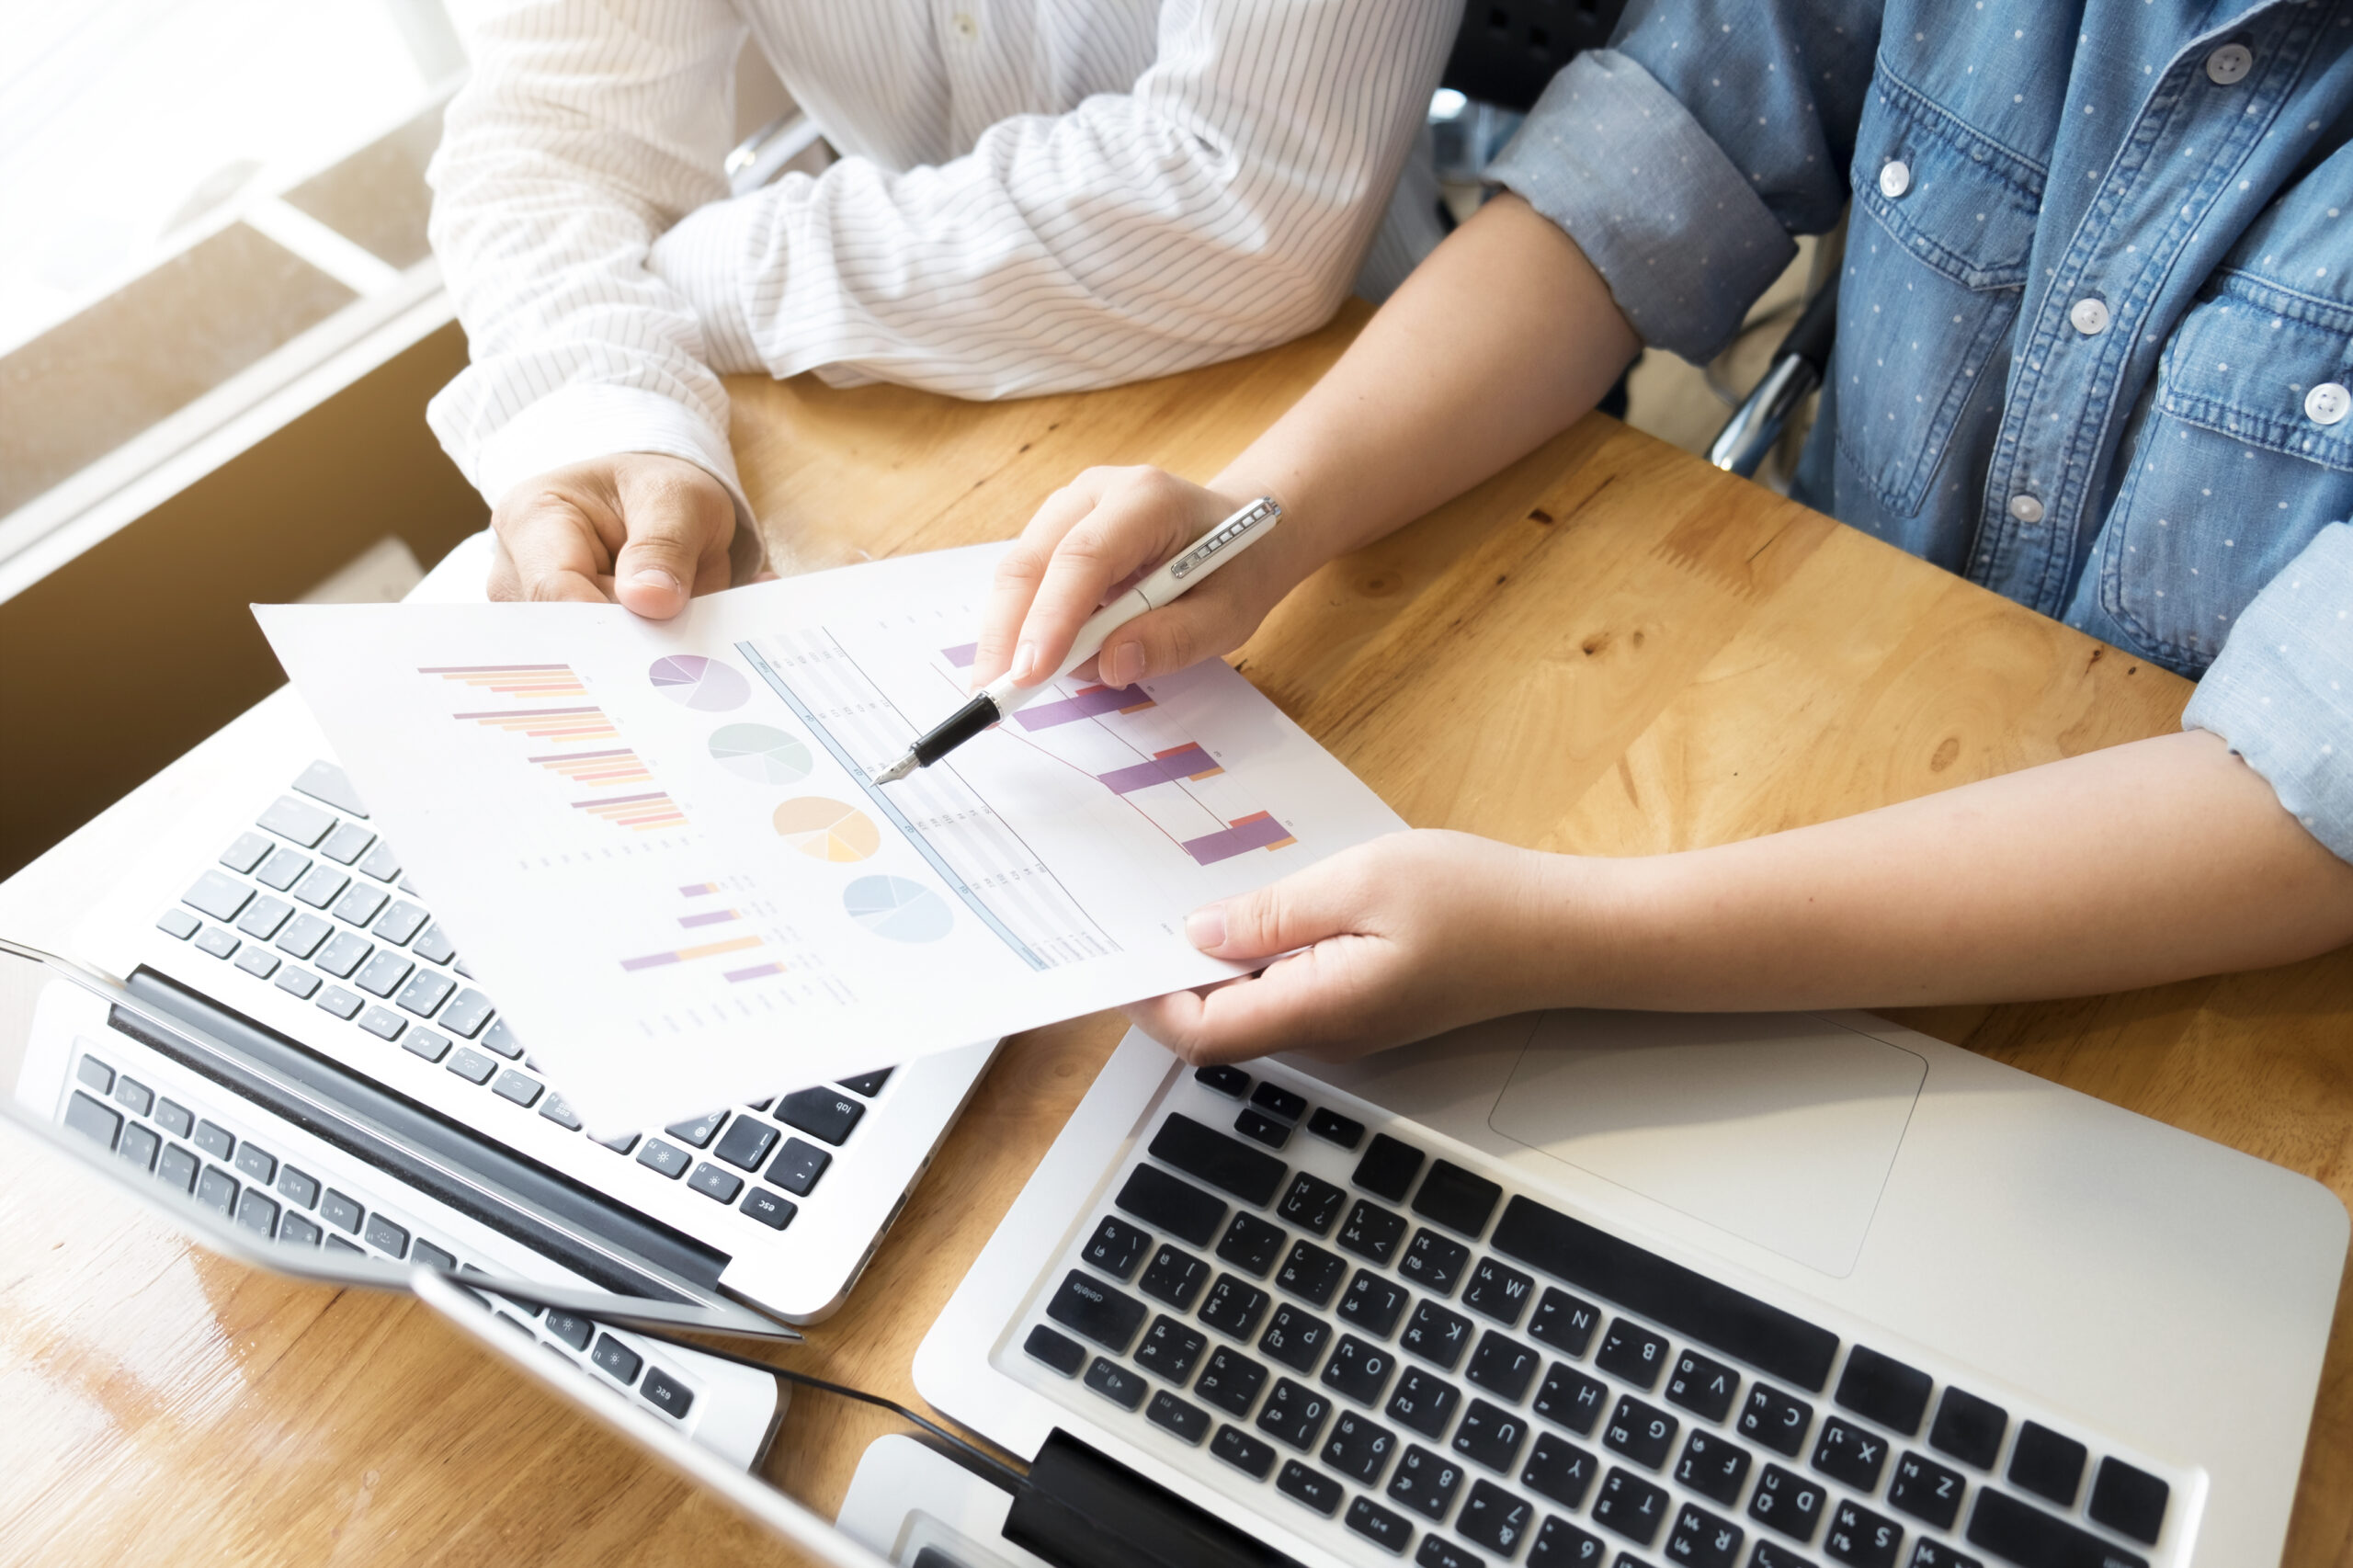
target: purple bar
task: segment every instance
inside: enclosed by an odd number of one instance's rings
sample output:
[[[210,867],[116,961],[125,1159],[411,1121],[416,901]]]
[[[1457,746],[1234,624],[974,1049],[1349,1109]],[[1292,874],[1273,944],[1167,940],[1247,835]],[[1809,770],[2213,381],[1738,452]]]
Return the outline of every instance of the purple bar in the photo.
[[[1225,830],[1184,842],[1183,846],[1199,864],[1206,866],[1253,849],[1265,847],[1291,838],[1290,831],[1270,814],[1261,812],[1241,820]]]
[[[1025,730],[1036,731],[1124,709],[1152,704],[1150,697],[1135,687],[1114,687],[1099,686],[1085,689],[1073,697],[1056,701],[1040,703],[1019,710],[1013,717]]]
[[[737,911],[724,909],[680,917],[678,922],[682,927],[695,927],[733,921],[739,917]]]
[[[1162,783],[1186,778],[1194,775],[1217,770],[1220,765],[1196,744],[1189,744],[1163,756],[1097,777],[1097,780],[1114,791],[1123,794]]]
[[[624,971],[632,971],[676,963],[681,961],[679,955],[675,951],[620,960]]]
[[[941,650],[942,653],[955,668],[967,668],[972,665],[976,660],[977,642],[961,645]]]

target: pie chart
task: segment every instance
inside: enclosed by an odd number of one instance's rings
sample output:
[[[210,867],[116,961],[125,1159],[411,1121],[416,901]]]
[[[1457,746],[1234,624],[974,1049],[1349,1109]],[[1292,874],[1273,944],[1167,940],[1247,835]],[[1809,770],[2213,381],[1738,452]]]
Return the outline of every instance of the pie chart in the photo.
[[[724,768],[757,784],[791,785],[807,777],[812,765],[810,751],[797,737],[767,726],[745,723],[724,726],[712,733],[708,744],[710,755]]]
[[[953,919],[948,904],[928,888],[906,879],[884,875],[873,875],[854,880],[844,892],[844,905],[850,915],[874,933],[891,940],[912,943],[935,941],[949,934]]]
[[[836,862],[852,862],[866,859],[880,847],[880,835],[872,821],[862,812],[841,801],[823,797],[798,797],[785,801],[773,812],[774,828],[792,847],[813,858]],[[913,889],[917,884],[901,883]]]
[[[749,685],[741,674],[720,661],[699,655],[678,654],[656,659],[648,670],[652,685],[671,699],[693,710],[715,711],[731,710],[742,705],[749,698]]]

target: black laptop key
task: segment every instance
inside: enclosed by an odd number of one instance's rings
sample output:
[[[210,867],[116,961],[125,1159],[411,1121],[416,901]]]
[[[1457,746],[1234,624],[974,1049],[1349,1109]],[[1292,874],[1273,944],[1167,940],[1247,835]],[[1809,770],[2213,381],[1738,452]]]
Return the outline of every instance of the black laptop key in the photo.
[[[1834,1396],[1836,1403],[1905,1437],[1917,1435],[1932,1384],[1930,1375],[1864,1346],[1854,1346]]]
[[[1229,1424],[1221,1426],[1211,1443],[1211,1452],[1216,1457],[1258,1480],[1264,1480],[1273,1468],[1277,1454],[1272,1447]]]
[[[722,1109],[696,1118],[669,1124],[663,1130],[671,1136],[699,1150],[707,1146],[728,1114]]]
[[[1676,1357],[1666,1385],[1665,1399],[1711,1421],[1722,1420],[1729,1411],[1740,1387],[1740,1376],[1723,1363],[1688,1350]]]
[[[1543,1290],[1527,1332],[1540,1343],[1570,1356],[1583,1358],[1600,1322],[1600,1310],[1591,1302],[1550,1286]],[[1493,1259],[1484,1259],[1481,1267],[1493,1266]]]
[[[236,1218],[241,1225],[266,1238],[274,1237],[280,1210],[278,1204],[257,1188],[247,1187],[242,1195]]]
[[[1475,1544],[1486,1547],[1507,1559],[1514,1555],[1534,1522],[1534,1507],[1529,1502],[1483,1480],[1474,1482],[1455,1526],[1457,1531]]]
[[[1483,1231],[1503,1194],[1500,1186],[1441,1158],[1433,1163],[1412,1203],[1414,1213],[1475,1240]]]
[[[76,1077],[78,1081],[99,1095],[111,1094],[117,1081],[117,1075],[112,1068],[97,1058],[85,1054],[79,1060],[76,1065]]]
[[[1246,1072],[1229,1063],[1199,1067],[1194,1074],[1195,1080],[1219,1093],[1239,1098],[1249,1089],[1252,1080]]]
[[[1428,1290],[1442,1296],[1450,1294],[1465,1270],[1469,1258],[1469,1248],[1426,1227],[1418,1229],[1398,1262],[1399,1271]]]
[[[188,1149],[176,1143],[165,1145],[154,1168],[156,1179],[184,1194],[192,1191],[199,1165],[197,1156]]]
[[[1280,1219],[1321,1237],[1328,1231],[1346,1207],[1347,1196],[1343,1189],[1304,1172],[1295,1173],[1277,1210]]]
[[[1737,1425],[1741,1434],[1784,1456],[1794,1458],[1802,1451],[1813,1417],[1813,1406],[1770,1385],[1753,1382]]]
[[[1123,1408],[1131,1412],[1141,1408],[1149,1386],[1142,1376],[1098,1355],[1086,1369],[1082,1381],[1087,1388]]]
[[[797,1138],[787,1139],[767,1173],[767,1179],[797,1197],[807,1197],[830,1165],[831,1154]]]
[[[234,919],[254,896],[251,889],[243,882],[215,870],[206,870],[183,895],[183,902],[214,919],[224,923]]]
[[[114,1149],[124,1122],[120,1114],[88,1094],[76,1089],[69,1099],[63,1119],[65,1126],[110,1151]]]
[[[446,1062],[445,1068],[478,1086],[489,1082],[498,1070],[496,1060],[470,1048],[460,1048]],[[688,1157],[684,1153],[653,1139],[647,1151],[640,1153],[640,1161],[674,1176],[683,1170]],[[654,1145],[660,1145],[659,1152],[654,1152]]]
[[[1597,1457],[1557,1433],[1539,1428],[1519,1482],[1551,1501],[1571,1509],[1580,1507],[1598,1471]]]
[[[236,956],[233,961],[236,968],[258,979],[267,980],[278,968],[281,962],[278,957],[256,945],[247,945]]]
[[[1047,1316],[1116,1353],[1124,1353],[1143,1324],[1148,1311],[1144,1304],[1075,1269],[1070,1271],[1048,1305]]]
[[[2067,1508],[2074,1505],[2088,1454],[2084,1444],[2031,1421],[2021,1424],[2007,1471],[2007,1479],[2016,1486]]]
[[[1153,1165],[1140,1165],[1133,1169],[1113,1202],[1117,1207],[1159,1230],[1167,1232],[1197,1247],[1206,1247],[1217,1234],[1227,1211],[1227,1204],[1214,1196]]]
[[[1361,1123],[1326,1108],[1317,1108],[1310,1117],[1307,1125],[1310,1133],[1345,1149],[1353,1150],[1361,1141],[1365,1129]]]
[[[1215,1250],[1217,1257],[1254,1276],[1264,1278],[1281,1256],[1287,1236],[1279,1228],[1244,1211],[1237,1210]]]
[[[1752,1456],[1745,1449],[1722,1437],[1696,1428],[1689,1435],[1673,1472],[1676,1480],[1688,1488],[1720,1504],[1730,1506],[1736,1501],[1752,1462]]]
[[[1388,1265],[1409,1224],[1403,1215],[1360,1199],[1351,1209],[1336,1238],[1338,1246],[1379,1265]]]
[[[445,1249],[421,1238],[414,1243],[412,1261],[445,1272],[456,1272],[458,1267],[456,1256]]]
[[[1550,1369],[1532,1405],[1537,1415],[1580,1435],[1589,1435],[1609,1402],[1609,1389],[1604,1383],[1566,1364],[1555,1362]]]
[[[489,999],[477,990],[470,987],[459,992],[441,1017],[442,1026],[461,1038],[472,1039],[493,1009]],[[519,1059],[523,1053],[519,1043],[502,1020],[483,1035],[480,1043],[485,1048],[509,1060]]]
[[[1080,1344],[1043,1324],[1033,1326],[1025,1339],[1024,1349],[1026,1354],[1065,1377],[1075,1377],[1086,1361],[1086,1353]]]
[[[1991,1471],[2006,1431],[2008,1417],[2005,1408],[1957,1387],[1948,1386],[1941,1397],[1927,1439],[1932,1449],[1981,1471]]]
[[[1134,1352],[1135,1362],[1163,1381],[1179,1388],[1184,1386],[1209,1343],[1203,1335],[1165,1313],[1157,1315]]]
[[[1411,1295],[1400,1286],[1370,1269],[1358,1268],[1336,1310],[1342,1318],[1370,1335],[1385,1339],[1392,1332]]]
[[[1742,1527],[1688,1503],[1677,1511],[1664,1551],[1669,1561],[1697,1568],[1735,1568],[1737,1554],[1746,1533]]]
[[[1383,1411],[1387,1415],[1425,1437],[1435,1439],[1442,1434],[1461,1397],[1458,1388],[1424,1369],[1407,1366]]]
[[[1273,1156],[1176,1112],[1166,1117],[1149,1145],[1151,1156],[1246,1203],[1262,1208],[1268,1204],[1280,1187],[1287,1167]]]
[[[1196,1397],[1237,1419],[1248,1412],[1269,1375],[1267,1368],[1230,1347],[1219,1346],[1212,1350],[1193,1391]]]
[[[1404,1349],[1449,1371],[1455,1368],[1469,1342],[1471,1321],[1427,1299],[1417,1306],[1400,1341]]]
[[[1371,1485],[1379,1480],[1397,1445],[1395,1434],[1358,1412],[1343,1410],[1334,1424],[1322,1453],[1323,1461],[1359,1484]]]
[[[2088,1506],[2089,1516],[2097,1522],[2137,1540],[2154,1546],[2160,1533],[2169,1496],[2169,1483],[2115,1458],[2104,1458],[2097,1469]]]
[[[215,1160],[227,1161],[233,1155],[236,1141],[227,1130],[206,1119],[198,1124],[192,1140],[199,1151]]]
[[[1289,1302],[1278,1304],[1256,1347],[1274,1359],[1303,1374],[1314,1371],[1332,1335],[1331,1324]]]
[[[1377,1408],[1396,1365],[1394,1354],[1383,1346],[1362,1340],[1354,1335],[1342,1335],[1321,1375],[1321,1381],[1358,1403]]]
[[[1465,1476],[1460,1461],[1415,1444],[1405,1449],[1385,1494],[1392,1499],[1435,1521],[1443,1517],[1448,1511]]]
[[[308,1209],[315,1206],[320,1196],[320,1184],[315,1178],[294,1167],[281,1167],[277,1183],[278,1190],[296,1205]]]
[[[842,1144],[858,1124],[867,1108],[861,1101],[824,1087],[801,1090],[781,1097],[775,1114],[788,1124],[835,1147]]]
[[[592,1364],[625,1385],[634,1385],[643,1366],[642,1358],[609,1334],[603,1334],[598,1336],[591,1355]]]
[[[218,1166],[206,1165],[198,1180],[196,1195],[199,1201],[224,1217],[233,1215],[240,1186],[228,1173]]]
[[[438,971],[421,970],[416,972],[400,991],[396,1003],[400,1008],[420,1017],[430,1017],[454,987],[454,982]],[[380,952],[378,963],[392,956],[388,949]]]
[[[1922,1536],[1915,1540],[1912,1556],[1906,1562],[1906,1568],[1987,1568],[1983,1560]],[[1797,1568],[1811,1568],[1793,1558],[1785,1559]]]
[[[1265,1112],[1286,1122],[1296,1123],[1306,1111],[1307,1102],[1304,1096],[1270,1080],[1260,1082],[1250,1096],[1250,1103]]]
[[[1461,1299],[1465,1306],[1508,1326],[1517,1324],[1533,1292],[1532,1278],[1491,1257],[1482,1257],[1472,1267]]]
[[[1113,1216],[1104,1216],[1081,1251],[1083,1259],[1090,1266],[1124,1282],[1131,1277],[1151,1245],[1152,1238],[1139,1228]]]
[[[1880,1436],[1836,1417],[1825,1419],[1811,1461],[1814,1469],[1866,1494],[1875,1490],[1887,1456],[1887,1443]]]
[[[1414,1561],[1416,1568],[1486,1568],[1484,1560],[1437,1535],[1426,1534],[1416,1549]]]
[[[175,1137],[185,1138],[190,1136],[194,1124],[193,1115],[185,1108],[166,1098],[159,1101],[153,1113],[153,1119],[165,1131]]]
[[[396,1258],[406,1256],[411,1238],[407,1230],[379,1212],[369,1217],[364,1229],[364,1239],[372,1246]]]
[[[1350,1504],[1344,1521],[1349,1529],[1392,1554],[1402,1554],[1413,1536],[1413,1527],[1406,1519],[1363,1496],[1358,1496]]]
[[[1189,1445],[1198,1445],[1210,1427],[1211,1418],[1206,1411],[1165,1391],[1154,1392],[1145,1410],[1147,1418]]]
[[[640,1389],[641,1394],[652,1404],[675,1419],[684,1419],[690,1410],[694,1397],[693,1392],[656,1368],[648,1369]]]
[[[695,1191],[723,1204],[732,1204],[745,1185],[742,1177],[711,1162],[699,1162],[686,1184]]]
[[[1826,1512],[1828,1494],[1823,1487],[1782,1467],[1768,1462],[1762,1471],[1747,1510],[1749,1517],[1802,1543],[1812,1541]]]
[[[1539,1528],[1529,1559],[1529,1568],[1603,1568],[1609,1550],[1605,1541],[1558,1516],[1547,1516]],[[1639,1566],[1638,1561],[1620,1552],[1620,1563]]]
[[[549,1095],[540,1106],[539,1114],[569,1131],[578,1131],[583,1130],[584,1122],[571,1106],[559,1095]],[[411,1041],[418,1035],[428,1031],[411,1031]]]
[[[1496,1252],[1642,1313],[1709,1347],[1815,1392],[1824,1387],[1840,1342],[1828,1331],[1520,1195],[1508,1200],[1489,1244]]]
[[[1189,1311],[1195,1299],[1208,1281],[1211,1271],[1205,1262],[1164,1243],[1154,1254],[1139,1281],[1139,1289],[1146,1295],[1182,1312]]]
[[[1835,1504],[1822,1546],[1829,1559],[1853,1568],[1894,1568],[1905,1532],[1896,1521],[1847,1499]]]
[[[1267,1292],[1231,1274],[1220,1274],[1210,1289],[1198,1315],[1204,1324],[1238,1340],[1249,1338],[1270,1300]]]
[[[411,950],[428,962],[446,964],[455,959],[456,948],[437,923],[430,926],[415,939]]]
[[[1275,1283],[1284,1290],[1321,1307],[1327,1305],[1348,1271],[1347,1262],[1336,1255],[1304,1241],[1294,1242],[1276,1277]]]
[[[1483,1334],[1464,1372],[1469,1381],[1516,1404],[1526,1392],[1541,1364],[1538,1352],[1492,1330]]]
[[[319,1210],[323,1218],[342,1230],[356,1234],[359,1231],[365,1211],[358,1201],[334,1189],[329,1189],[320,1202]]]
[[[419,1028],[409,1030],[402,1042],[403,1048],[430,1062],[439,1062],[451,1050],[453,1043],[449,1038],[432,1029]]]
[[[1424,1153],[1384,1133],[1376,1135],[1351,1177],[1356,1185],[1392,1202],[1402,1202],[1426,1159]]]
[[[2020,1568],[2146,1568],[2145,1560],[2027,1503],[1989,1487],[1981,1487],[1971,1511],[1967,1537],[1971,1543]]]
[[[385,1041],[394,1040],[402,1032],[407,1022],[398,1013],[381,1006],[369,1006],[358,1020],[359,1027]]]
[[[1306,1452],[1315,1449],[1333,1407],[1329,1396],[1285,1377],[1274,1382],[1254,1425],[1298,1451]]]
[[[279,1222],[278,1240],[288,1244],[317,1246],[324,1233],[320,1227],[301,1214],[289,1210],[282,1217]]]
[[[1343,1487],[1331,1478],[1293,1460],[1286,1461],[1276,1481],[1277,1491],[1327,1517],[1335,1514],[1345,1494]]]
[[[1499,1473],[1509,1473],[1528,1432],[1528,1423],[1516,1413],[1504,1410],[1484,1400],[1473,1398],[1466,1409],[1451,1445],[1454,1450]]]
[[[797,1206],[782,1195],[755,1185],[737,1207],[740,1212],[776,1231],[783,1231],[797,1215]]]
[[[1659,1469],[1665,1461],[1681,1424],[1677,1417],[1631,1396],[1620,1396],[1602,1433],[1604,1445],[1651,1469]]]
[[[278,1163],[274,1155],[248,1142],[238,1148],[233,1162],[236,1168],[247,1177],[266,1187],[276,1180]]]
[[[1966,1491],[1966,1482],[1960,1472],[1909,1450],[1898,1458],[1886,1498],[1889,1506],[1941,1529],[1950,1529],[1957,1517]]]
[[[309,999],[324,983],[320,977],[297,966],[289,964],[283,967],[277,974],[273,982],[276,986],[299,999]]]
[[[1286,1144],[1292,1131],[1292,1124],[1267,1116],[1255,1108],[1245,1106],[1238,1114],[1233,1124],[1235,1131],[1271,1149],[1279,1150]]]
[[[713,1152],[718,1158],[745,1171],[757,1171],[780,1136],[773,1125],[750,1115],[736,1118],[719,1140]]]
[[[1647,1392],[1655,1386],[1669,1358],[1669,1346],[1664,1337],[1621,1316],[1610,1323],[1594,1363],[1601,1369]]]
[[[524,1108],[529,1108],[539,1098],[544,1087],[539,1081],[519,1071],[509,1069],[499,1074],[492,1085],[494,1093]],[[699,1189],[710,1190],[699,1182]],[[730,1187],[729,1194],[731,1198],[733,1188]]]
[[[152,1172],[163,1142],[159,1134],[145,1126],[133,1122],[124,1126],[116,1151],[118,1157],[131,1165],[143,1174]]]
[[[1620,1467],[1612,1467],[1604,1477],[1591,1517],[1597,1523],[1644,1547],[1649,1547],[1665,1522],[1671,1508],[1669,1494],[1662,1488]]]

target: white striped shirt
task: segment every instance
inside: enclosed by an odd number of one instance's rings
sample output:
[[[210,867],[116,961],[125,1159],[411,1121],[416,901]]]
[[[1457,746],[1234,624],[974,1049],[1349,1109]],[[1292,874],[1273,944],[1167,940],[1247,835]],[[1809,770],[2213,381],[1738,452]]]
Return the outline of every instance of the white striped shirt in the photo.
[[[880,379],[977,399],[1107,386],[1217,361],[1285,342],[1327,320],[1362,270],[1373,292],[1391,287],[1438,238],[1428,159],[1397,189],[1455,29],[1461,0],[505,0],[479,28],[472,80],[452,103],[434,167],[433,239],[471,342],[472,365],[435,399],[428,416],[443,445],[487,498],[549,469],[615,451],[659,451],[697,462],[727,483],[748,520],[729,446],[724,372],[819,373],[836,385]],[[730,200],[721,165],[733,140],[733,63],[746,34],[844,158]]]

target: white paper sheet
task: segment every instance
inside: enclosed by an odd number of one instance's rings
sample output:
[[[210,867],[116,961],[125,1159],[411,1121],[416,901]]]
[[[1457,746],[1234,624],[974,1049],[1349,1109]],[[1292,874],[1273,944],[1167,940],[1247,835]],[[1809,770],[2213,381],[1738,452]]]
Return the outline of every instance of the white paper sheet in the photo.
[[[556,1087],[597,1130],[637,1129],[1233,974],[1182,937],[1187,912],[1404,824],[1371,792],[1222,662],[1117,691],[1074,677],[931,769],[876,790],[865,776],[963,701],[977,608],[1000,545],[875,562],[712,595],[667,625],[599,605],[256,606],[263,629],[438,918]]]

